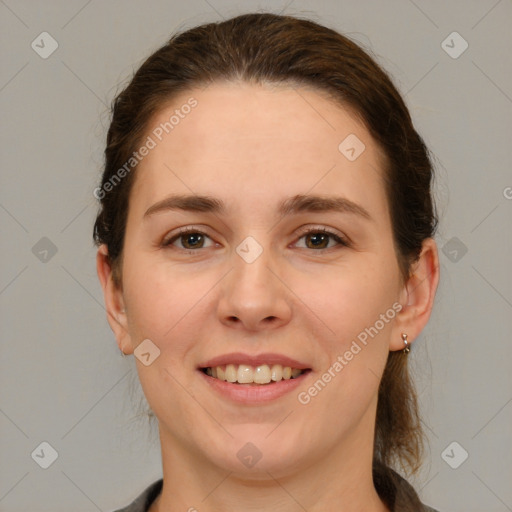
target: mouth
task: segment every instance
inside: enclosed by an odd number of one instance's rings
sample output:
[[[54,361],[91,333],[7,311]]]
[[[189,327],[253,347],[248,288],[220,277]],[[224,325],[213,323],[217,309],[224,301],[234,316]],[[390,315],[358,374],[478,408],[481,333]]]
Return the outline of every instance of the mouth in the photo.
[[[293,380],[311,371],[309,368],[296,368],[279,364],[261,364],[256,366],[245,364],[227,364],[225,365],[212,366],[199,368],[204,374],[215,379],[229,383],[248,386],[268,386],[286,380]]]
[[[253,406],[269,404],[290,394],[299,386],[303,385],[313,371],[309,365],[283,354],[271,353],[252,354],[239,352],[231,352],[200,363],[197,370],[207,388],[222,399],[237,403],[242,406]]]

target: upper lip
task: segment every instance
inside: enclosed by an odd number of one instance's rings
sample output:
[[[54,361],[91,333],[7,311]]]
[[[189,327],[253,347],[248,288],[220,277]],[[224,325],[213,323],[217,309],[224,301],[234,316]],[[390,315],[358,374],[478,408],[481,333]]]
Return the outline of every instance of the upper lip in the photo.
[[[281,354],[271,353],[265,353],[254,355],[247,354],[239,352],[234,352],[215,357],[200,364],[198,368],[204,368],[220,366],[228,364],[258,366],[266,364],[276,364],[297,369],[310,369],[310,366],[297,360]]]

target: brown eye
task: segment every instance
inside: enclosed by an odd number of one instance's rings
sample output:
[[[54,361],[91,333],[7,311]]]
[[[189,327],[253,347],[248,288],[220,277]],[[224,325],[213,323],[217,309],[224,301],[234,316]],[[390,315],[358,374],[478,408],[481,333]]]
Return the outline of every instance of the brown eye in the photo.
[[[163,241],[161,246],[165,247],[176,246],[177,249],[192,251],[199,249],[206,248],[205,243],[206,239],[211,237],[200,231],[192,229],[183,229],[177,234]],[[175,244],[179,241],[179,245]]]
[[[330,236],[325,234],[326,233],[314,233],[306,235],[306,240],[311,242],[312,246],[307,248],[326,248],[329,242],[329,240]],[[306,242],[306,245],[308,245],[308,242]]]
[[[300,239],[304,238],[306,247],[304,248],[311,249],[328,249],[336,246],[337,245],[348,247],[349,243],[343,238],[337,234],[325,229],[310,229],[301,235]],[[329,246],[329,243],[331,240],[335,242],[335,244]]]
[[[202,247],[204,243],[204,239],[202,234],[198,233],[188,233],[190,234],[180,235],[179,239],[180,238],[184,247],[187,249],[193,249]]]

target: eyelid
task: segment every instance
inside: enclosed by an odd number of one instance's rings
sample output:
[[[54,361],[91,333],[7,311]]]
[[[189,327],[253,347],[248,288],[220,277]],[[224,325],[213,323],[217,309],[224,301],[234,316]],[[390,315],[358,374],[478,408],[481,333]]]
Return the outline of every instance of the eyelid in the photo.
[[[338,246],[343,246],[350,247],[352,244],[351,240],[345,235],[338,231],[321,225],[307,225],[297,229],[294,234],[294,236],[299,239],[311,233],[323,233],[331,237],[336,241]],[[161,243],[161,247],[169,247],[183,235],[190,233],[205,235],[213,241],[212,237],[206,232],[204,227],[189,226],[179,228],[171,234],[165,237]],[[179,250],[189,252],[197,252],[201,249],[205,249],[206,248],[192,249],[186,249],[176,248]],[[334,246],[329,248],[313,249],[305,248],[313,251],[320,252],[335,248]]]
[[[165,236],[161,243],[162,246],[165,247],[169,246],[175,241],[180,238],[180,236],[190,233],[196,233],[204,235],[213,240],[211,236],[206,232],[208,230],[204,227],[194,226],[189,226],[181,227],[169,234]],[[187,250],[186,248],[182,250]]]
[[[307,225],[296,230],[295,235],[300,238],[311,233],[323,233],[335,239],[339,245],[350,247],[352,246],[352,242],[349,237],[338,231],[331,228],[326,227],[322,225]],[[330,247],[332,248],[322,249],[318,251],[332,249],[336,247]]]

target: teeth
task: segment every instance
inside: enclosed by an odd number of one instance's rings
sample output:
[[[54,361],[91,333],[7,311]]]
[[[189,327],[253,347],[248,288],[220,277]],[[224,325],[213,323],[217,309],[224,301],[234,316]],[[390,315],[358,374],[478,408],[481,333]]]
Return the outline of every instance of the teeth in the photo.
[[[269,365],[265,364],[255,367],[248,365],[240,364],[242,365],[227,364],[229,365],[206,368],[206,374],[215,378],[232,383],[247,384],[266,384],[297,377],[303,373],[303,370],[298,369],[294,369],[280,365]]]
[[[232,364],[227,364],[225,370],[225,377],[226,381],[231,382],[236,382],[237,378],[237,371],[236,367]]]
[[[278,381],[282,380],[283,372],[283,367],[280,365],[273,365],[271,371],[271,377],[273,381]]]
[[[216,378],[217,378],[221,380],[226,380],[225,373],[225,371],[221,368],[223,367],[216,367]]]
[[[253,378],[254,374],[253,370],[251,366],[243,365],[239,365],[237,375],[237,381],[240,383],[248,383],[255,382]]]
[[[257,366],[253,373],[253,382],[259,384],[267,384],[271,382],[271,374],[270,369],[268,365]]]

